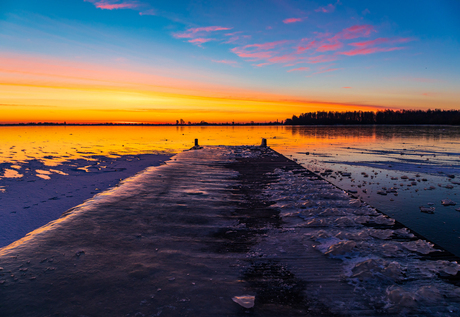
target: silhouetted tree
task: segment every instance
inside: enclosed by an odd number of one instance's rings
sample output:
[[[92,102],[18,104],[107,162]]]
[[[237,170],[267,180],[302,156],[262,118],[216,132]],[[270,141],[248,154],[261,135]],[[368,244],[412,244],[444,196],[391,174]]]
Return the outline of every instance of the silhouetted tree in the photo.
[[[387,110],[374,112],[370,111],[338,112],[331,112],[319,111],[300,114],[299,116],[293,115],[291,119],[285,119],[285,125],[323,125],[346,124],[439,124],[460,125],[460,111],[456,110],[441,110],[437,109],[424,111],[420,110]]]

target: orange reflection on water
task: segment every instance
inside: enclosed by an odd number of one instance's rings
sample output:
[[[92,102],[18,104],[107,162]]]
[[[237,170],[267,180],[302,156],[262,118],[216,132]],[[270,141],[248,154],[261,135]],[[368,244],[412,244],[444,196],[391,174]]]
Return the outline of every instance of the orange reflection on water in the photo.
[[[159,126],[152,127],[132,126],[32,126],[26,127],[17,126],[13,127],[0,127],[2,142],[0,146],[0,163],[11,163],[16,164],[35,159],[42,161],[48,166],[55,166],[66,161],[83,158],[87,159],[93,156],[108,156],[131,155],[153,153],[177,153],[192,146],[195,139],[199,139],[200,145],[259,145],[262,138],[267,138],[269,146],[276,148],[297,148],[301,149],[310,146],[323,147],[334,143],[346,144],[352,141],[361,143],[372,142],[375,138],[375,134],[371,131],[357,134],[329,133],[324,129],[312,130],[307,133],[294,127],[274,126]]]

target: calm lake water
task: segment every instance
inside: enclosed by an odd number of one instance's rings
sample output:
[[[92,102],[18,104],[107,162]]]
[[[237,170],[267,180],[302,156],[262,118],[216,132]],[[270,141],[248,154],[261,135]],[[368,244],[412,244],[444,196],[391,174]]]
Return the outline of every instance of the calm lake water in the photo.
[[[87,127],[0,127],[0,209],[2,195],[8,195],[8,189],[1,181],[21,178],[21,166],[32,160],[38,160],[52,170],[70,160],[83,159],[94,160],[96,156],[118,157],[116,156],[161,153],[177,153],[192,146],[195,138],[199,139],[200,145],[259,145],[262,138],[266,138],[269,146],[319,174],[332,183],[358,197],[455,254],[460,255],[460,220],[460,212],[456,210],[460,207],[460,127],[440,126],[333,126],[290,127],[278,126],[244,127]],[[447,198],[458,204],[444,207],[440,202]],[[421,212],[420,206],[433,209],[434,213]]]

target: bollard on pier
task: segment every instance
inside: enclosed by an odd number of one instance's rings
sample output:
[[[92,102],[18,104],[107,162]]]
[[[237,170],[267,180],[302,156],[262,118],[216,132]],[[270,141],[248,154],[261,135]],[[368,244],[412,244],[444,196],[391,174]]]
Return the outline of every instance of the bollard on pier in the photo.
[[[267,147],[267,140],[264,138],[262,138],[261,148],[262,147]]]

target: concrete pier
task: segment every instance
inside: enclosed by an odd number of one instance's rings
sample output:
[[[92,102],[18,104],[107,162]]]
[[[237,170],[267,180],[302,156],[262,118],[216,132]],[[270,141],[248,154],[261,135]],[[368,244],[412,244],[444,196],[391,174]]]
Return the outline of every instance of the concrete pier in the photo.
[[[348,195],[296,163],[266,147],[222,147],[198,148],[178,154],[164,165],[148,169],[120,186],[68,211],[58,220],[33,232],[23,239],[0,250],[0,316],[248,316],[381,316],[446,314],[460,312],[459,269],[454,256],[431,244],[398,223]],[[235,298],[243,296],[254,298],[253,307],[238,304]]]

